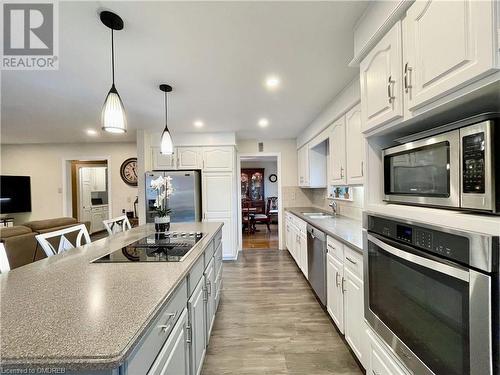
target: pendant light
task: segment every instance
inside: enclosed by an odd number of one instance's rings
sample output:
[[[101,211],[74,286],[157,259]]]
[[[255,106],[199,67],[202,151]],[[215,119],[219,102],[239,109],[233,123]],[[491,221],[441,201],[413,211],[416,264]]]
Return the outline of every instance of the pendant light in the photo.
[[[121,99],[116,89],[115,84],[114,49],[114,30],[123,30],[123,20],[116,14],[109,11],[104,11],[100,13],[100,19],[104,25],[111,29],[111,46],[112,68],[112,85],[106,98],[102,109],[101,118],[102,130],[112,133],[125,133],[127,129],[125,110]]]
[[[172,92],[172,86],[165,84],[161,84],[159,87],[162,92],[163,90],[165,97],[165,129],[164,129],[161,137],[160,152],[162,154],[166,154],[170,155],[174,153],[172,138],[168,128],[168,102],[167,93]]]

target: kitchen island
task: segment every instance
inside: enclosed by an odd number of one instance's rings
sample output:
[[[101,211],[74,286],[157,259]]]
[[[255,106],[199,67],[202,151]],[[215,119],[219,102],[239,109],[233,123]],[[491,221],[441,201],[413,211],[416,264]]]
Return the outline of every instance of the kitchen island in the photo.
[[[54,369],[60,373],[95,374],[121,374],[156,373],[168,366],[166,348],[179,325],[179,336],[185,335],[184,349],[174,346],[175,373],[189,372],[189,366],[201,366],[220,295],[222,270],[222,254],[221,223],[173,223],[171,231],[188,232],[203,232],[203,236],[181,262],[115,263],[90,263],[96,259],[124,247],[155,232],[152,224],[141,226],[11,271],[0,276],[0,353],[2,373],[24,373],[13,370],[32,369],[34,374],[41,369]]]

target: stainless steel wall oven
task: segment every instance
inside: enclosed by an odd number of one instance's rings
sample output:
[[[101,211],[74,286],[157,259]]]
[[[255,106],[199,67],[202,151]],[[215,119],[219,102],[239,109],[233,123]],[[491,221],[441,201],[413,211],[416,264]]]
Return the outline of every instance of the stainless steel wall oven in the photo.
[[[364,214],[364,237],[365,317],[372,328],[392,349],[395,353],[415,374],[472,375],[487,375],[498,373],[499,350],[499,237],[451,230],[420,223],[374,215]]]

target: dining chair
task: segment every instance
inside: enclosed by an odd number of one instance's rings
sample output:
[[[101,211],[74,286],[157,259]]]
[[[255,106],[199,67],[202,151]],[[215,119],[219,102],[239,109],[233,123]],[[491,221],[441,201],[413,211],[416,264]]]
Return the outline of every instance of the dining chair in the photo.
[[[47,233],[37,235],[35,237],[42,248],[48,257],[57,254],[61,253],[76,247],[80,247],[82,244],[82,239],[85,239],[85,245],[91,242],[89,234],[85,225],[83,224],[78,225]],[[57,250],[53,245],[50,240],[59,236]],[[69,235],[76,235],[75,245],[73,245],[67,237]]]
[[[117,233],[126,231],[131,229],[131,225],[126,215],[123,215],[115,218],[104,220],[103,219],[103,223],[109,235],[115,234]]]
[[[10,270],[10,265],[8,260],[4,243],[0,243],[0,274],[4,273]]]

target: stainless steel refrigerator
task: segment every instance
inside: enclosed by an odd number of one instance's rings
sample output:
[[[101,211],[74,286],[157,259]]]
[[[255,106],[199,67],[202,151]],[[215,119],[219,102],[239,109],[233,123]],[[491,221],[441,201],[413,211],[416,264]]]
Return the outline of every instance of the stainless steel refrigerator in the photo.
[[[190,222],[201,221],[202,212],[201,203],[201,176],[200,171],[192,170],[190,171],[162,171],[146,172],[145,185],[146,197],[146,221],[150,223],[154,222],[155,210],[154,204],[156,199],[156,192],[151,189],[151,180],[163,176],[171,176],[173,191],[168,202],[168,206],[172,210],[171,215],[171,222]]]

